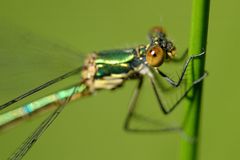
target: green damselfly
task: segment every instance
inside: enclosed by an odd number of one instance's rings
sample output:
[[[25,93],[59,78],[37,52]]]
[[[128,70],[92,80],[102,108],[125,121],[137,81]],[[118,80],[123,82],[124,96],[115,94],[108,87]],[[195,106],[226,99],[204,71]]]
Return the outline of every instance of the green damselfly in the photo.
[[[161,66],[165,63],[176,63],[186,57],[187,51],[179,58],[175,58],[176,48],[174,44],[168,39],[164,30],[160,27],[154,27],[148,34],[150,41],[148,45],[140,45],[134,48],[114,50],[95,52],[86,57],[83,65],[43,84],[1,105],[0,110],[5,110],[11,105],[47,87],[63,80],[77,74],[80,74],[80,81],[68,88],[59,91],[55,93],[36,100],[26,104],[23,106],[10,111],[7,111],[0,115],[0,127],[3,127],[21,118],[34,113],[43,108],[53,106],[57,106],[56,110],[35,130],[31,136],[27,138],[15,153],[11,155],[10,159],[21,159],[38,139],[42,134],[55,119],[69,102],[81,97],[93,95],[96,91],[103,90],[112,90],[122,87],[125,81],[130,80],[137,80],[138,84],[135,90],[129,105],[129,110],[124,125],[124,130],[129,131],[138,132],[143,130],[136,128],[131,128],[130,124],[134,117],[138,117],[141,116],[135,113],[137,100],[143,84],[144,79],[149,79],[160,109],[164,115],[166,115],[172,112],[186,96],[192,88],[206,77],[207,73],[206,73],[188,85],[184,79],[186,73],[189,65],[194,59],[201,58],[204,53],[197,54],[188,58],[184,64],[181,74],[177,81],[171,78],[161,70]],[[169,88],[166,90],[178,89],[181,85],[182,89],[182,94],[172,103],[165,103],[164,93],[159,93],[159,88],[162,88],[162,80],[165,80],[169,84]],[[165,128],[157,130],[144,130],[149,131],[172,130],[174,128]]]

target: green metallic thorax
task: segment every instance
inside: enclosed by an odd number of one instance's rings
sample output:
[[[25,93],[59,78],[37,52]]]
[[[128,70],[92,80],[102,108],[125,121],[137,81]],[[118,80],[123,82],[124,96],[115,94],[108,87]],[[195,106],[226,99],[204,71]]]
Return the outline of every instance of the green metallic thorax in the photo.
[[[95,78],[100,78],[105,76],[109,76],[112,74],[125,74],[132,70],[131,63],[134,59],[136,54],[135,53],[135,49],[128,49],[124,50],[116,50],[99,52],[97,55],[95,62],[97,68],[97,72],[96,73]]]
[[[103,51],[98,53],[97,56],[96,60],[95,61],[96,64],[115,64],[126,63],[132,60],[133,60],[133,59],[135,55],[135,49],[127,49],[125,50],[117,50]]]

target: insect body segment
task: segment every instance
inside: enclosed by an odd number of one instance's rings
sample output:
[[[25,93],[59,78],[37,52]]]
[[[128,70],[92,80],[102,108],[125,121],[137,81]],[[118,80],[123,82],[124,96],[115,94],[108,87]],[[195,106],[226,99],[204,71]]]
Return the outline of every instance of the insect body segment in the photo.
[[[121,50],[109,51],[101,52],[97,54],[96,63],[97,71],[95,77],[97,79],[101,78],[105,76],[109,76],[112,74],[126,74],[131,70],[133,69],[131,65],[131,60],[132,62],[135,56],[135,50],[133,49],[129,49],[127,50]]]
[[[113,89],[120,86],[124,81],[125,79],[130,78],[135,73],[135,69],[139,64],[135,63],[137,62],[136,56],[137,58],[136,50],[134,49],[127,49],[125,50],[121,50],[105,51],[94,54],[93,54],[87,59],[83,68],[82,74],[82,78],[85,79],[91,91],[93,91],[97,89]]]
[[[23,118],[23,117],[33,113],[34,112],[46,106],[53,105],[53,103],[58,104],[62,103],[60,102],[67,98],[73,96],[71,98],[72,100],[84,95],[85,94],[84,92],[86,88],[87,87],[83,84],[79,86],[75,86],[64,90],[62,90],[56,93],[42,98],[27,104],[14,110],[12,110],[1,115],[0,116],[0,127],[7,124],[8,123],[18,119],[19,118]],[[72,95],[72,93],[75,89],[75,96]]]
[[[135,56],[135,49],[126,49],[122,50],[116,50],[104,51],[97,53],[97,56],[95,60],[97,64],[115,64],[126,63],[132,60]]]

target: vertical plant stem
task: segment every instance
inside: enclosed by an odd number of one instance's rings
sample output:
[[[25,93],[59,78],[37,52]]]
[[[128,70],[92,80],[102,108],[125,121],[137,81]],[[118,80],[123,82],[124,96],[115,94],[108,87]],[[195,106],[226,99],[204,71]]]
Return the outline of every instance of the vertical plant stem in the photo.
[[[196,160],[197,156],[199,140],[199,135],[200,113],[201,109],[202,87],[202,82],[197,86],[193,88],[193,98],[190,105],[191,108],[188,119],[184,127],[185,134],[189,137],[193,138],[185,138],[187,137],[181,139],[181,151],[180,156],[181,160]],[[208,22],[209,12],[210,0],[193,0],[192,11],[191,30],[190,37],[189,52],[189,56],[200,53],[207,50],[206,49],[207,38]],[[203,75],[204,71],[205,56],[198,60],[194,60],[194,62],[192,65],[193,69],[193,73],[194,73],[192,78],[195,80],[199,78],[199,77]]]

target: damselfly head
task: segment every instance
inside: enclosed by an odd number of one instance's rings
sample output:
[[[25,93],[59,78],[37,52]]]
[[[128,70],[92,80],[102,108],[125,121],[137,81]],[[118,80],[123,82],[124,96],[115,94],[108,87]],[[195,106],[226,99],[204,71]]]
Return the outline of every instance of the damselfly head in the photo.
[[[171,59],[175,56],[176,52],[176,48],[173,43],[169,40],[167,39],[165,30],[161,27],[157,26],[152,28],[149,33],[150,43],[147,48],[146,53],[146,59],[149,65],[153,67],[157,67],[161,65],[164,61],[166,59]]]

